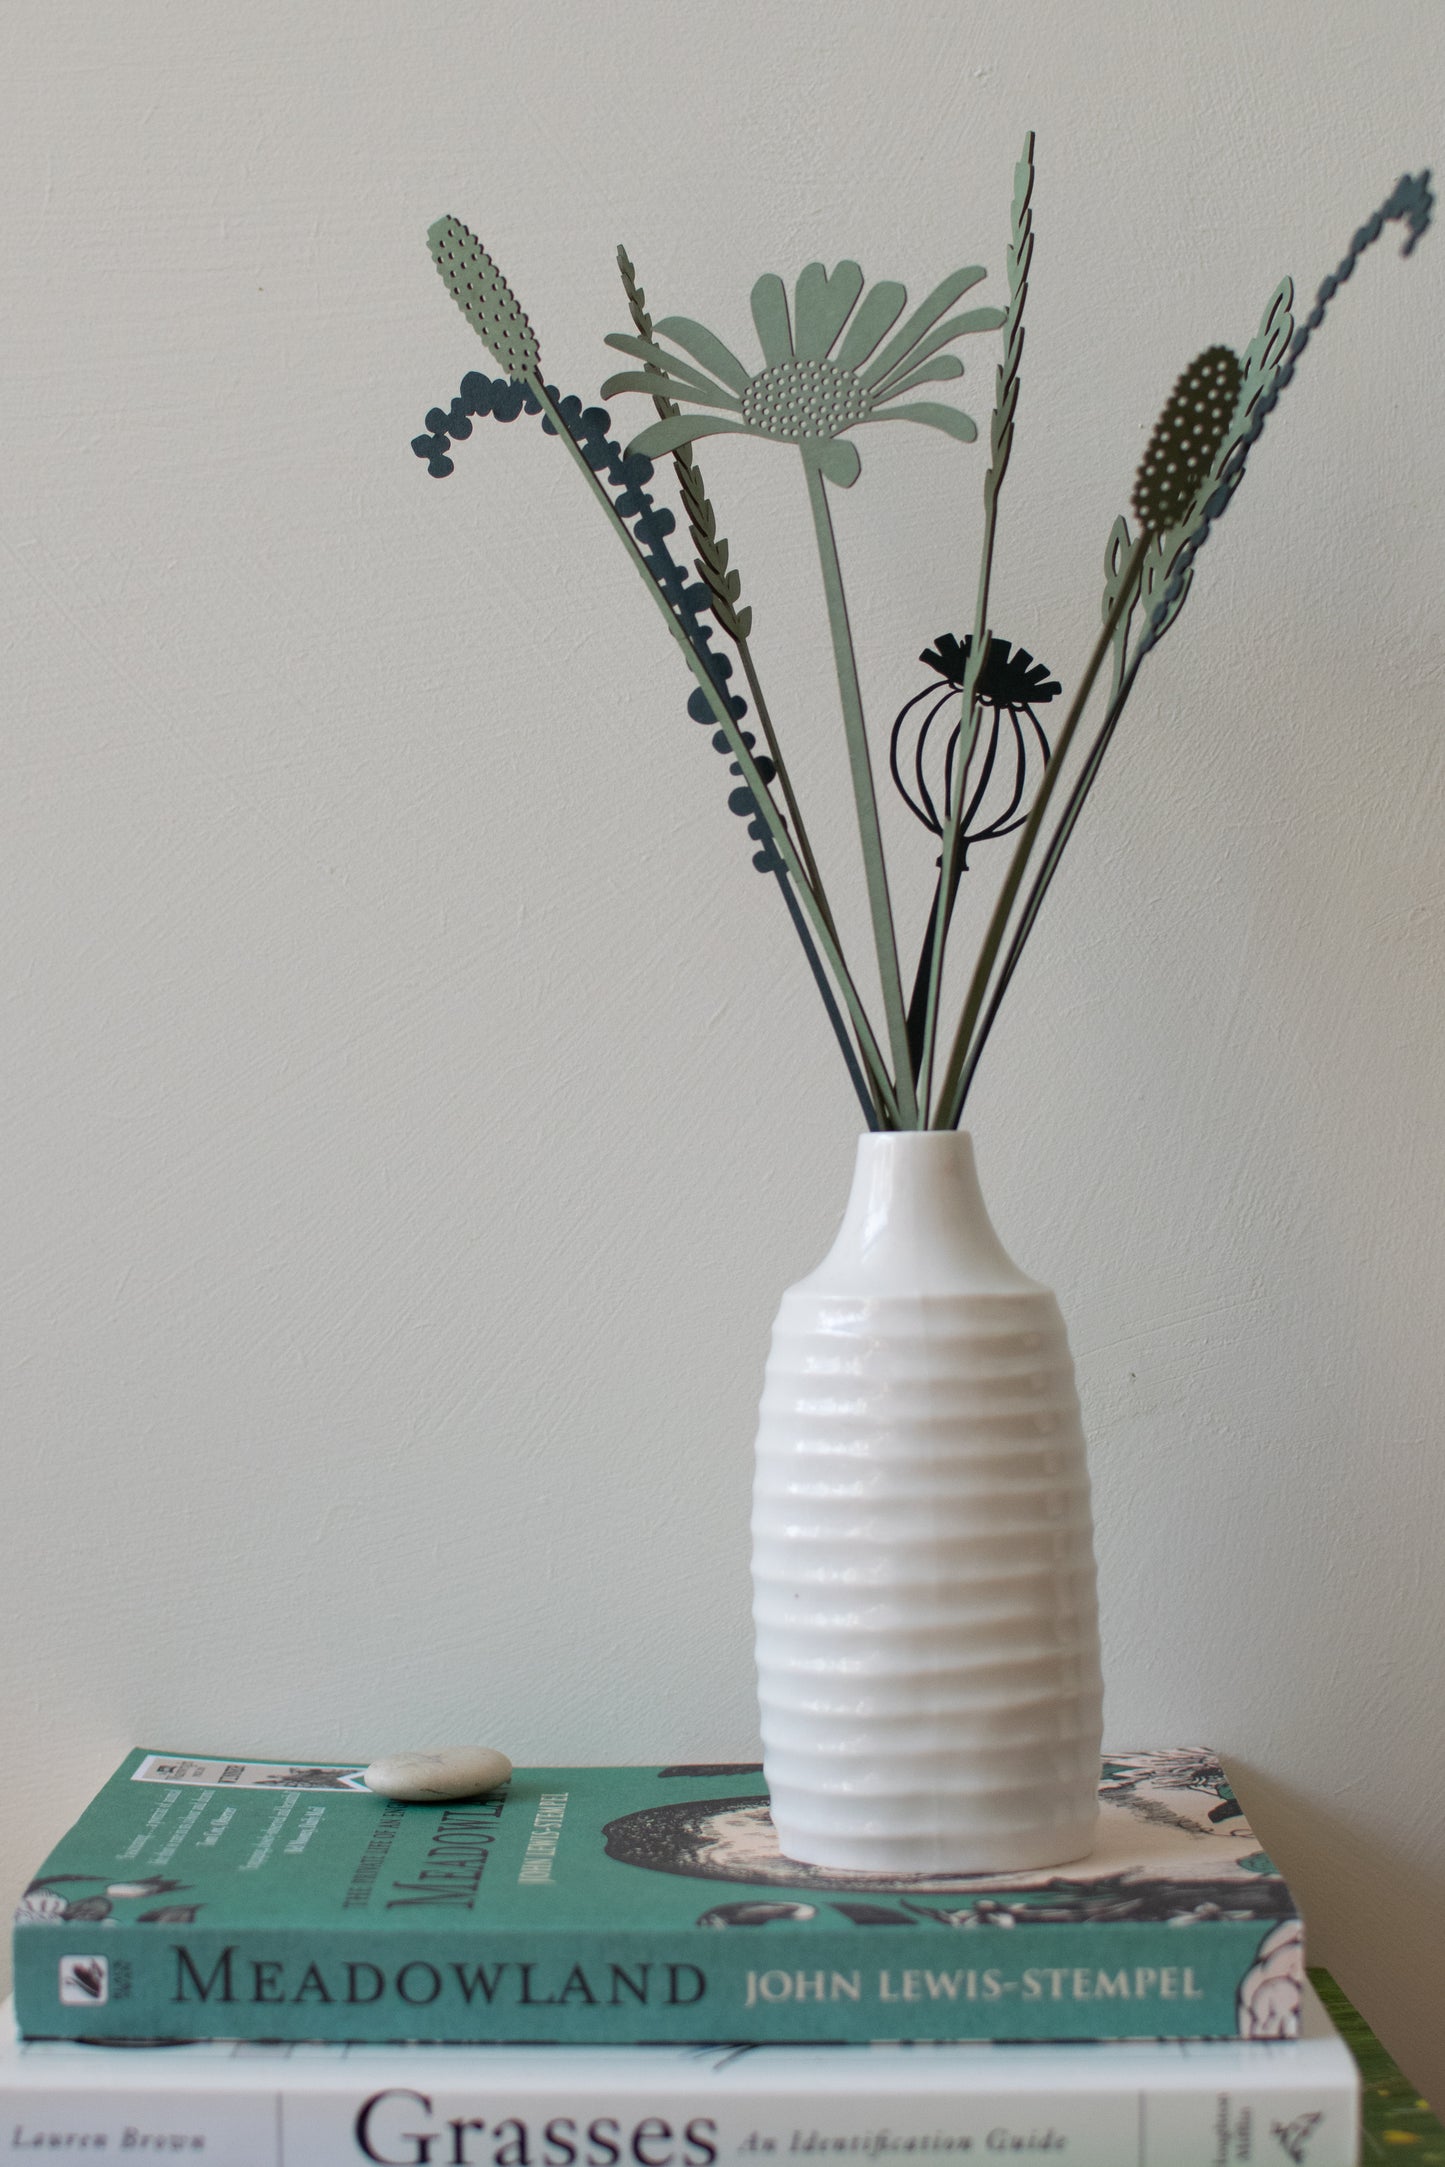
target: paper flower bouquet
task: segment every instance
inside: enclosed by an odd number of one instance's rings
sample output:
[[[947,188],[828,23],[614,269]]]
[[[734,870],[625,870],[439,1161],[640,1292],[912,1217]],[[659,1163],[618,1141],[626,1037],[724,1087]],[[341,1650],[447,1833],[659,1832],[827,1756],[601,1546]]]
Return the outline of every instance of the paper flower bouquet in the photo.
[[[1081,1857],[1094,1842],[1102,1698],[1087,1467],[1068,1344],[1054,1298],[1010,1261],[988,1220],[960,1117],[1003,998],[1143,665],[1185,607],[1199,554],[1239,488],[1250,454],[1339,288],[1389,222],[1402,222],[1408,255],[1432,216],[1429,175],[1406,176],[1359,231],[1301,323],[1282,280],[1244,351],[1212,344],[1177,379],[1105,550],[1101,627],[1050,739],[1040,714],[1064,693],[1044,665],[993,628],[990,600],[1000,501],[1013,442],[1033,241],[1033,138],[1016,168],[1004,303],[970,303],[984,270],[960,267],[910,310],[902,284],[866,281],[857,263],[809,264],[789,287],[770,271],[751,290],[752,341],[677,314],[654,321],[630,258],[618,251],[631,328],[606,341],[628,361],[601,394],[648,401],[624,450],[607,412],[549,386],[533,328],[482,243],[450,216],[431,228],[431,251],[446,286],[503,373],[470,375],[413,446],[438,476],[477,418],[534,415],[574,461],[696,682],[687,706],[727,761],[757,868],[775,879],[812,971],[867,1123],[841,1233],[820,1267],[782,1297],[763,1392],[753,1510],[754,1617],[765,1764],[773,1822],[784,1857],[876,1877],[1035,1870]],[[828,491],[855,486],[878,423],[913,423],[965,447],[982,434],[973,416],[932,392],[964,374],[957,348],[1000,338],[986,442],[979,572],[972,624],[942,633],[920,657],[932,676],[896,716],[886,743],[891,778],[937,849],[937,882],[916,951],[904,959],[875,794],[885,746],[868,725]],[[868,1012],[750,644],[753,619],[697,457],[715,437],[751,440],[727,449],[730,475],[770,445],[800,460],[816,542],[882,1007]],[[1015,837],[958,1014],[945,1014],[945,961],[969,851]],[[671,462],[697,578],[671,552],[679,515],[654,498],[655,461]]]
[[[1017,168],[1007,263],[1008,303],[957,308],[987,275],[978,264],[954,270],[912,311],[901,283],[866,281],[857,263],[807,265],[789,289],[774,272],[758,278],[750,298],[757,353],[743,357],[715,331],[686,316],[653,320],[625,249],[617,253],[633,330],[606,339],[633,364],[603,382],[603,398],[639,394],[657,414],[619,450],[608,414],[546,384],[537,337],[499,268],[465,225],[448,216],[431,227],[430,250],[449,291],[504,373],[499,380],[471,373],[449,409],[433,409],[414,448],[436,476],[451,473],[450,442],[470,435],[474,417],[537,414],[575,459],[698,682],[689,710],[711,727],[739,782],[730,799],[760,846],[753,863],[777,877],[871,1129],[955,1128],[1002,999],[1141,666],[1185,605],[1198,552],[1241,481],[1249,453],[1339,286],[1390,220],[1404,221],[1408,254],[1431,217],[1429,174],[1402,178],[1321,287],[1312,314],[1296,326],[1288,279],[1272,294],[1256,335],[1240,355],[1220,344],[1203,353],[1178,380],[1135,481],[1133,526],[1121,515],[1108,538],[1102,633],[1078,680],[1051,753],[1032,709],[1060,691],[1045,670],[992,629],[989,603],[1000,499],[1013,441],[1033,240],[1033,137]],[[896,785],[940,844],[939,880],[907,983],[880,830],[875,773],[881,749],[870,740],[827,487],[852,488],[861,472],[860,436],[880,422],[913,422],[968,446],[980,436],[973,416],[922,391],[964,375],[958,345],[1000,333],[983,493],[983,526],[973,628],[943,635],[923,657],[957,701],[935,784],[925,778],[925,746],[913,748],[914,793],[902,777],[896,728],[890,758]],[[751,649],[752,616],[695,454],[700,441],[719,436],[751,437],[800,456],[819,558],[882,1002],[882,1024],[868,1013],[847,957]],[[942,974],[968,844],[1017,831],[1017,842],[953,1029],[945,1032]],[[668,546],[677,518],[649,494],[656,460],[670,459],[702,586],[693,585]],[[1050,833],[1047,820],[1095,683],[1112,655],[1112,684]],[[1025,810],[1029,752],[1021,737],[1000,766],[1000,721],[1024,715],[1037,731],[1043,781]],[[735,651],[748,698],[733,690]]]

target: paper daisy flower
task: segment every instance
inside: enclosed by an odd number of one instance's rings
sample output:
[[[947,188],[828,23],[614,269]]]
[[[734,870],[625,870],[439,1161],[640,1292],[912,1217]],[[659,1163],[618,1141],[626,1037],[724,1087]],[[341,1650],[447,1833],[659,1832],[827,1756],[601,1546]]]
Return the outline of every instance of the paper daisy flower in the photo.
[[[919,386],[962,376],[963,362],[941,350],[966,334],[1000,328],[1006,312],[986,306],[948,317],[951,306],[986,274],[978,265],[951,273],[896,330],[907,304],[906,290],[899,282],[881,281],[865,292],[859,264],[845,260],[830,275],[821,263],[809,264],[796,280],[791,316],[784,282],[771,272],[757,281],[750,300],[764,365],[753,373],[711,330],[687,317],[673,316],[656,323],[651,339],[613,333],[606,344],[644,363],[603,383],[602,397],[629,390],[668,399],[684,410],[653,423],[634,438],[627,450],[656,458],[706,435],[739,433],[797,445],[806,461],[839,486],[850,487],[860,473],[860,455],[844,434],[871,421],[912,420],[940,430],[965,443],[976,439],[976,423],[963,411],[931,400],[894,404]],[[699,407],[725,410],[721,415],[686,410]]]

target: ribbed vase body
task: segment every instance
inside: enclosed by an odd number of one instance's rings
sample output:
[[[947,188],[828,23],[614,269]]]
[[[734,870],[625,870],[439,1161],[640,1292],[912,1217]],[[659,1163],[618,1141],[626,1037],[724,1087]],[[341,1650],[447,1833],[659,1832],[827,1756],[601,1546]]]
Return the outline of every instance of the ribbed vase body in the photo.
[[[785,1294],[774,1329],[757,1435],[753,1522],[754,1617],[766,1779],[782,1853],[801,1861],[874,1873],[1016,1870],[1071,1861],[1091,1849],[1097,1810],[1102,1696],[1088,1475],[1072,1362],[1056,1300],[1009,1261],[985,1212],[968,1136],[939,1131],[864,1136],[847,1213],[837,1241],[820,1268]]]

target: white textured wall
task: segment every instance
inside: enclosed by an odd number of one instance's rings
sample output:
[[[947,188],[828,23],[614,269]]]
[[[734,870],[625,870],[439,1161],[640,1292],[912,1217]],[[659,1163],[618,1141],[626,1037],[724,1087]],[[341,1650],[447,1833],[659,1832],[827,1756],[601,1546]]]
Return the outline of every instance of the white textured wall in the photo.
[[[1026,126],[1038,129],[1037,252],[1020,440],[1003,507],[996,622],[1070,677],[1096,624],[1099,552],[1164,391],[1200,346],[1246,341],[1281,270],[1312,286],[1402,168],[1438,161],[1445,18],[1434,0],[1217,0],[1202,9],[1111,0],[626,0],[619,6],[11,0],[4,99],[3,840],[7,1888],[132,1743],[327,1755],[482,1736],[526,1760],[745,1754],[753,1747],[745,1530],[753,1402],[776,1294],[822,1250],[842,1205],[856,1118],[771,887],[753,874],[676,657],[562,454],[531,425],[481,425],[441,484],[408,451],[425,411],[486,359],[429,265],[423,229],[448,208],[482,231],[532,312],[555,380],[594,395],[623,314],[611,252],[625,238],[655,301],[748,340],[752,277],[846,254],[917,289],[974,256],[1002,273],[1011,171]],[[1310,355],[1130,715],[982,1077],[973,1125],[995,1217],[1017,1257],[1060,1289],[1079,1360],[1096,1473],[1113,1740],[1217,1742],[1306,1901],[1315,1948],[1445,2106],[1445,1615],[1442,654],[1445,232],[1408,262],[1377,248]],[[903,428],[868,432],[864,482],[839,508],[870,692],[880,718],[921,683],[917,649],[970,611],[982,454]],[[825,647],[796,462],[728,439],[704,464],[758,610],[758,646],[831,862],[850,849]],[[928,872],[919,832],[896,822],[904,899],[916,911]]]

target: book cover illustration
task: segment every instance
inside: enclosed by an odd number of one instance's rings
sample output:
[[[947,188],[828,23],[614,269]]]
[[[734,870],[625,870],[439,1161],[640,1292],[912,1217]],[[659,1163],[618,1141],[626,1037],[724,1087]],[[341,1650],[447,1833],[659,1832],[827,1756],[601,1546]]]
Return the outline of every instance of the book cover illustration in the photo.
[[[714,1763],[643,1769],[523,1769],[487,1797],[440,1806],[391,1805],[366,1792],[359,1768],[139,1752],[131,1755],[47,1861],[22,1900],[14,1935],[21,2027],[39,2036],[131,2035],[614,2042],[655,2041],[1294,2036],[1303,1981],[1303,1935],[1288,1889],[1250,1831],[1216,1758],[1199,1748],[1111,1755],[1103,1765],[1099,1842],[1085,1861],[1041,1874],[876,1876],[801,1865],[780,1855],[758,1765]]]

